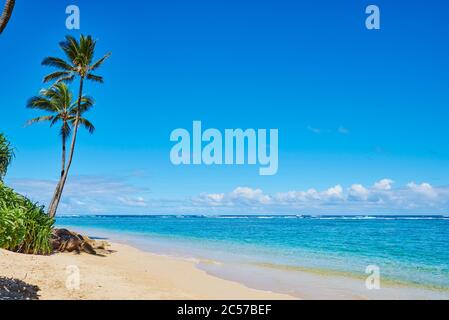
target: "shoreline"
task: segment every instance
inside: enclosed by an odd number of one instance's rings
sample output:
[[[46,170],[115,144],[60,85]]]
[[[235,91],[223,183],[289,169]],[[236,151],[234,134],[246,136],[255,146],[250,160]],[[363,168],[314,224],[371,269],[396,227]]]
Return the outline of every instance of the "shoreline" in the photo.
[[[449,288],[434,287],[429,285],[394,279],[381,275],[381,290],[367,290],[365,286],[366,274],[326,269],[295,266],[270,262],[261,262],[247,261],[238,265],[222,257],[211,257],[207,251],[195,251],[191,246],[187,253],[184,247],[181,252],[178,248],[172,251],[172,244],[167,245],[166,241],[153,243],[147,239],[142,241],[140,234],[126,233],[92,227],[64,226],[84,233],[96,235],[115,242],[131,246],[143,251],[172,258],[195,262],[195,267],[200,269],[215,277],[244,284],[248,287],[292,296],[297,299],[403,299],[444,299],[449,300]],[[283,281],[294,285],[284,286],[278,283]],[[278,282],[272,281],[265,281],[269,278],[276,278]],[[331,291],[327,288],[331,282]],[[254,279],[259,273],[259,280]]]
[[[260,266],[258,270],[250,268],[246,270],[238,266],[240,277],[224,272],[233,269],[228,267],[222,270],[223,264],[213,260],[200,260],[148,252],[127,244],[110,241],[112,253],[105,256],[95,256],[86,254],[60,253],[49,256],[40,256],[19,254],[0,249],[0,278],[13,278],[39,288],[39,299],[46,300],[113,300],[118,299],[137,300],[261,300],[320,299],[356,300],[379,299],[449,299],[447,292],[440,292],[406,286],[382,285],[381,290],[367,290],[364,286],[364,281],[338,275],[320,274],[304,271],[273,270]],[[256,282],[250,282],[256,271],[271,281],[276,281],[281,272],[283,276],[299,283],[297,291],[273,290]],[[80,290],[69,290],[66,286],[75,269],[79,270]]]
[[[111,243],[111,248],[114,252],[104,257],[84,254],[59,253],[49,256],[42,256],[26,255],[0,250],[0,277],[17,279],[39,287],[39,298],[43,300],[112,300],[116,299],[135,300],[183,299],[192,300],[199,300],[203,299],[216,300],[244,299],[253,300],[272,300],[295,299],[292,296],[249,288],[240,283],[222,279],[210,275],[196,267],[196,263],[170,257],[148,253],[127,245],[115,243]],[[67,281],[72,284],[76,270],[79,270],[80,288],[71,290],[67,288]]]
[[[62,226],[81,233],[98,236],[102,239],[112,240],[116,244],[132,247],[144,254],[146,253],[164,258],[183,261],[191,264],[194,268],[203,272],[212,277],[240,284],[248,288],[261,291],[285,295],[293,299],[347,299],[351,300],[404,299],[442,299],[449,300],[449,291],[426,287],[415,284],[396,281],[382,277],[380,290],[368,290],[365,285],[366,276],[349,274],[342,272],[335,272],[318,269],[295,267],[286,267],[281,265],[249,263],[237,263],[215,258],[202,254],[198,256],[191,252],[167,251],[146,242],[142,242],[138,235],[116,233],[112,230],[71,226]]]

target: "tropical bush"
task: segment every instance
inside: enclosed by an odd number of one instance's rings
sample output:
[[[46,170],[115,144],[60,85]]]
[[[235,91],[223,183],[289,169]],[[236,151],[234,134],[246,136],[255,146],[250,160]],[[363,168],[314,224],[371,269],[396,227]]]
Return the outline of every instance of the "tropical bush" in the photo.
[[[13,151],[10,145],[10,144],[6,138],[1,132],[0,135],[0,180],[1,182],[6,173],[8,167],[14,155]]]
[[[46,214],[43,207],[36,204],[30,200],[23,196],[18,194],[11,189],[0,182],[0,248],[6,249],[12,251],[29,254],[50,254],[52,250],[50,243],[50,239],[54,220]]]
[[[32,201],[8,188],[2,181],[13,156],[12,149],[7,139],[0,132],[0,248],[22,253],[33,254],[47,254],[51,253],[50,238],[54,220],[45,213],[44,208],[32,202]]]

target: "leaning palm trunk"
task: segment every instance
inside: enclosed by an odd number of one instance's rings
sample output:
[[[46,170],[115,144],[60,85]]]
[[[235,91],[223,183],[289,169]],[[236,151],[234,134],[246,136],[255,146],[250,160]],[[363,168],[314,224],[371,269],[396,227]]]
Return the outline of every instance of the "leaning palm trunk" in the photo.
[[[15,4],[15,0],[7,0],[2,14],[0,18],[0,34],[2,33],[9,21],[11,17]]]
[[[82,98],[84,78],[81,76],[80,83],[79,94],[78,98],[76,119],[74,125],[72,138],[69,155],[66,168],[62,170],[62,174],[61,175],[60,180],[57,185],[51,202],[49,207],[49,211],[48,213],[51,218],[55,217],[65,185],[67,178],[73,159],[74,152],[75,148],[80,116],[80,109]]]
[[[66,137],[62,137],[62,166],[60,178],[61,177],[63,176],[65,171],[66,153]]]
[[[62,180],[64,176],[64,174],[66,170],[66,144],[65,137],[63,137],[62,140],[62,167],[60,177],[52,199],[50,206],[49,212],[51,213],[54,205],[54,201],[57,197],[61,183]],[[51,216],[54,217],[54,215]]]

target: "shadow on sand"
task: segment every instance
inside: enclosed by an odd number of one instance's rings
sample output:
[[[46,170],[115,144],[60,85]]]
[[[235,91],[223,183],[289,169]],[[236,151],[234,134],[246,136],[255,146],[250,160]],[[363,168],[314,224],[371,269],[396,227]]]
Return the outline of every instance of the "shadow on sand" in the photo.
[[[40,289],[36,286],[28,284],[21,280],[8,278],[0,277],[0,300],[38,300],[39,297],[38,292]]]

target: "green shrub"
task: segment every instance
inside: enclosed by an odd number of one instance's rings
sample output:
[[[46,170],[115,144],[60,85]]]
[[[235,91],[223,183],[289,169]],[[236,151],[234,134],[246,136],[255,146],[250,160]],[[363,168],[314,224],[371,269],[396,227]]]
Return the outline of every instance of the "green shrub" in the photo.
[[[10,163],[14,156],[13,150],[9,142],[6,138],[1,132],[0,134],[0,182],[6,174],[7,169]]]
[[[29,254],[51,254],[50,238],[54,220],[47,215],[42,207],[34,203],[25,197],[18,194],[0,182],[0,248],[6,249],[12,251]]]

